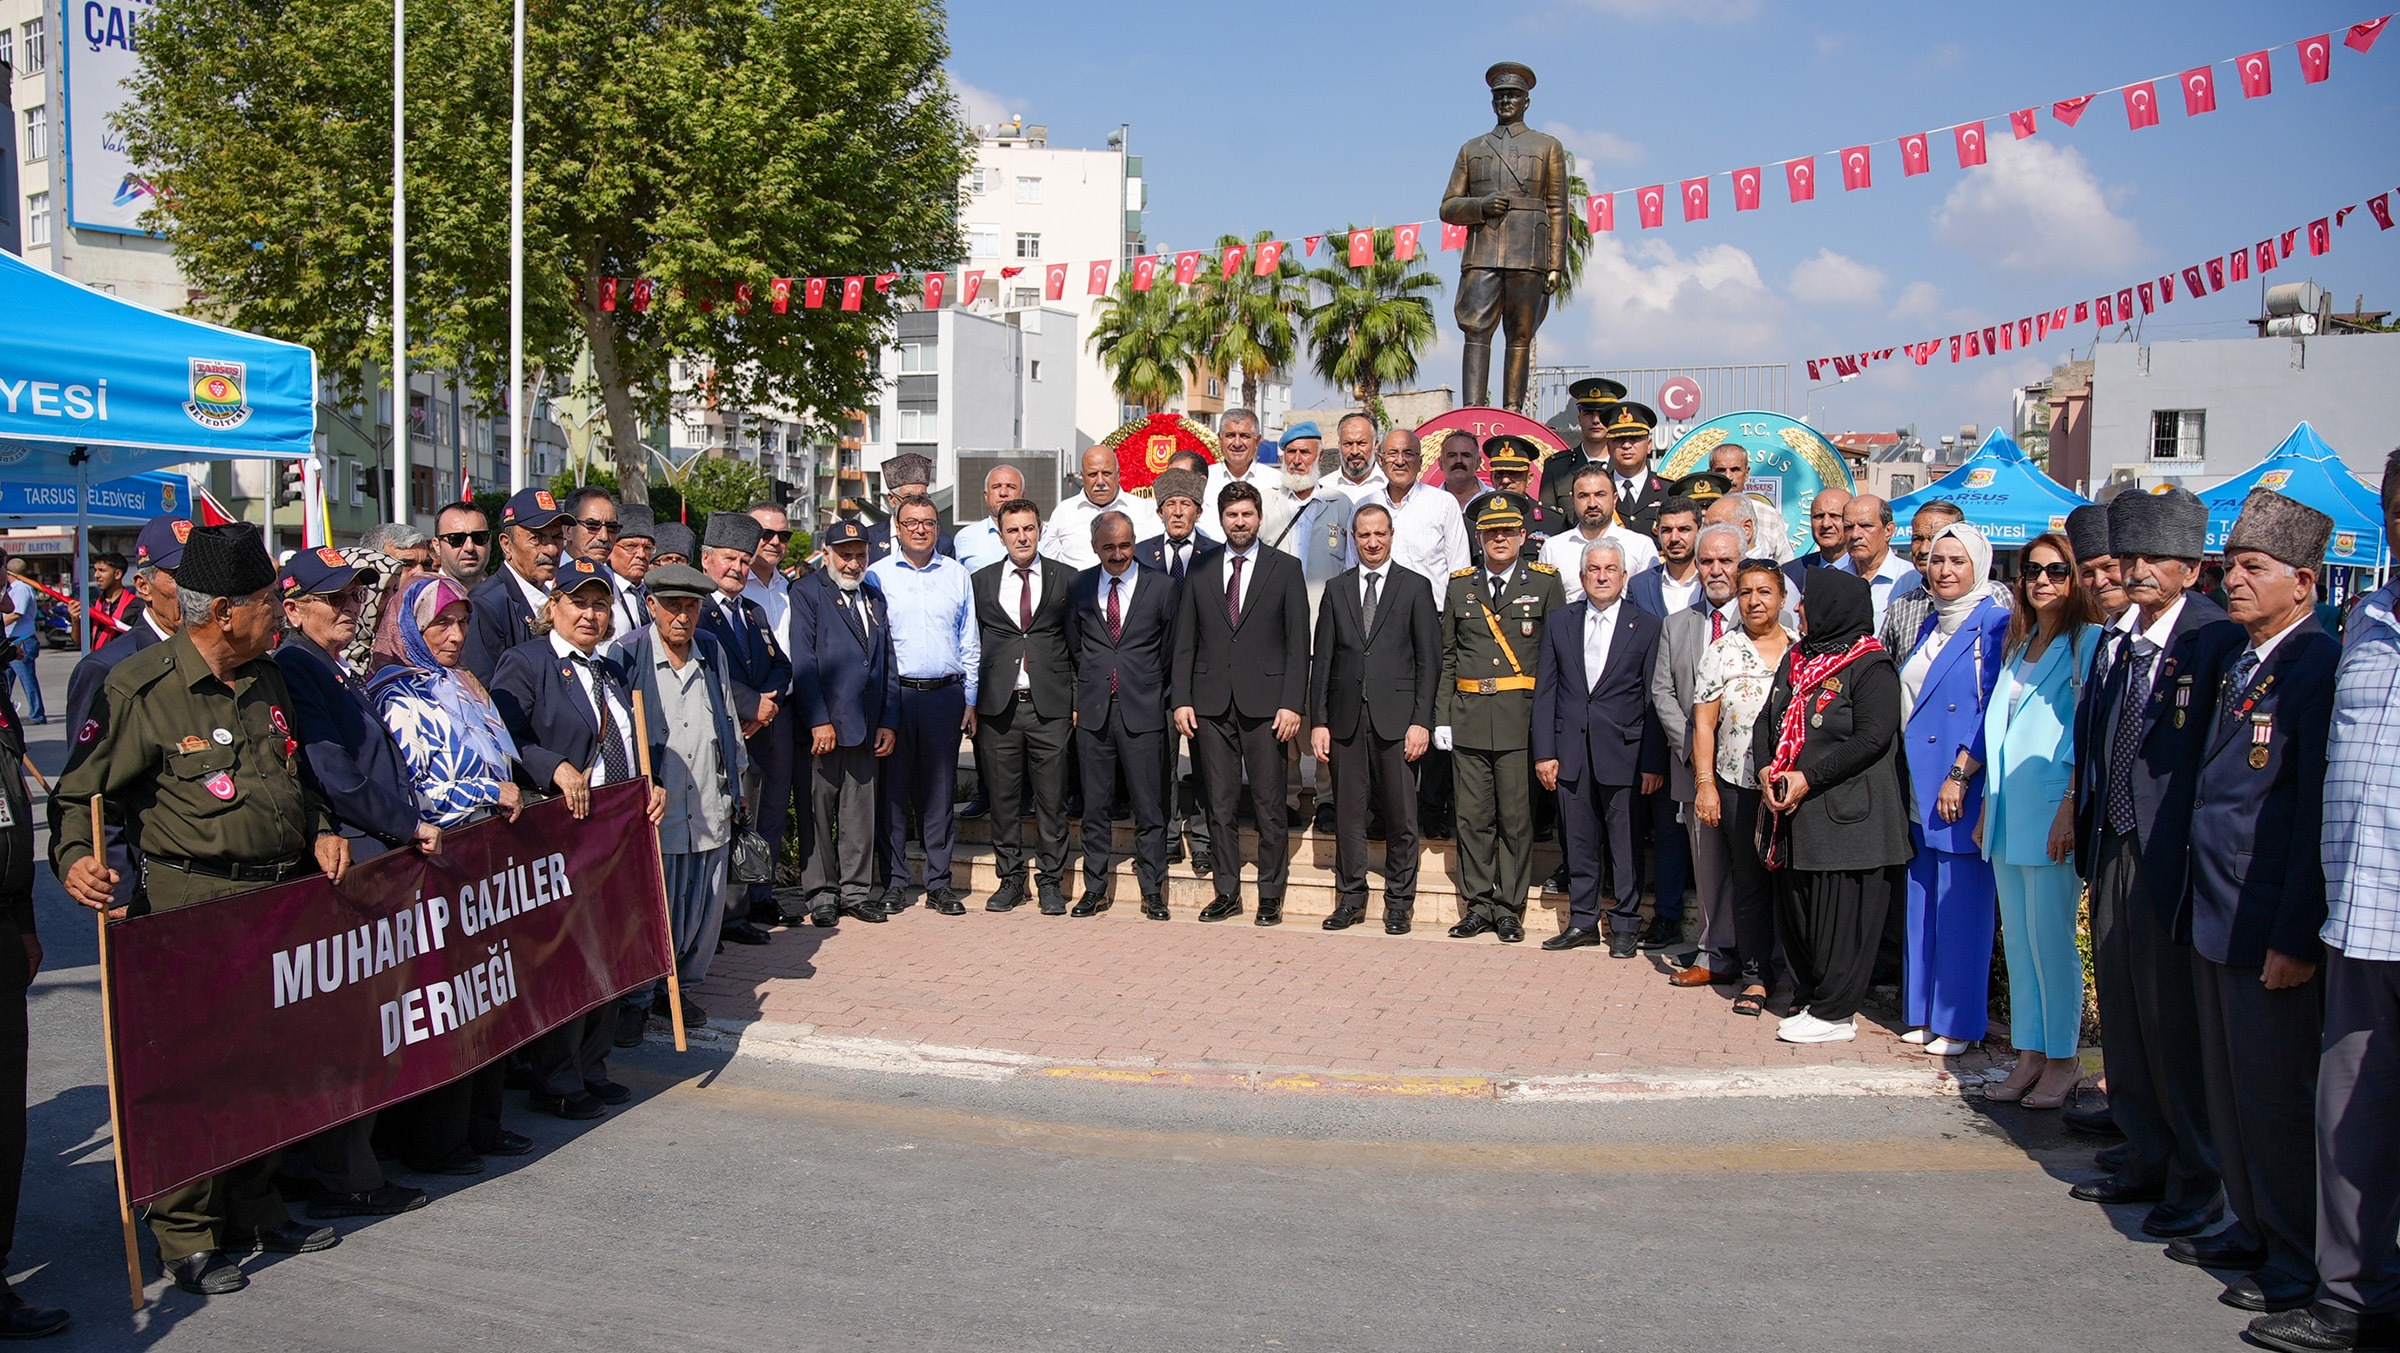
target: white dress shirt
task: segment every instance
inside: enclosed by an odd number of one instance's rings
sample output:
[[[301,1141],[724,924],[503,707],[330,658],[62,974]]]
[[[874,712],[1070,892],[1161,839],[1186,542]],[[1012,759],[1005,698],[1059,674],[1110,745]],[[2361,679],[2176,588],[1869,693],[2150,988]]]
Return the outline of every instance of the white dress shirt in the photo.
[[[1580,526],[1544,540],[1539,561],[1557,570],[1568,603],[1582,600],[1581,571],[1584,552],[1589,545],[1603,539],[1617,543],[1624,551],[1625,572],[1628,579],[1654,566],[1659,561],[1655,545],[1649,538],[1617,521],[1612,521],[1596,539],[1586,537]]]
[[[1587,607],[1583,635],[1583,655],[1587,679],[1587,689],[1596,688],[1605,672],[1621,607],[1626,603],[1621,596],[1604,608]]]
[[[748,574],[742,595],[757,602],[764,614],[771,633],[777,635],[779,647],[788,644],[790,607],[790,581],[779,572],[771,570],[766,578],[760,578],[754,569]]]
[[[1659,574],[1662,598],[1667,615],[1690,609],[1698,603],[1702,594],[1701,581],[1695,564],[1688,580],[1679,584],[1662,566]]]
[[[1255,459],[1246,472],[1239,476],[1233,475],[1222,461],[1208,468],[1198,530],[1213,540],[1223,540],[1218,509],[1218,498],[1221,490],[1237,480],[1251,485],[1260,492],[1262,525],[1259,534],[1262,540],[1272,540],[1289,520],[1289,505],[1284,496],[1282,468]]]
[[[1013,624],[1019,622],[1020,632],[1026,631],[1020,619],[1038,611],[1043,593],[1041,560],[1037,557],[1024,566],[1024,575],[1019,576],[1020,566],[1004,557],[1002,561],[1001,587],[996,591]],[[1031,684],[1028,658],[1022,655],[1014,688],[1021,690],[1029,689]]]
[[[1132,600],[1141,570],[1139,564],[1129,564],[1122,575],[1112,575],[1104,568],[1099,568],[1095,592],[1096,601],[1103,624],[1107,618],[1107,604],[1112,582],[1119,583],[1118,593],[1121,623],[1130,617]]]
[[[504,569],[525,599],[533,614],[537,616],[542,615],[549,592],[548,588],[525,577],[514,569],[513,565],[504,565]]]
[[[1253,585],[1260,561],[1261,547],[1255,539],[1247,550],[1238,552],[1227,546],[1220,559],[1227,593],[1246,607],[1249,593]],[[1235,566],[1236,560],[1242,561],[1237,588]]]
[[[1368,579],[1375,579],[1375,595],[1378,607],[1388,604],[1390,597],[1390,583],[1389,572],[1392,563],[1388,558],[1384,565],[1371,568],[1363,564],[1358,566],[1359,578],[1359,597],[1363,609],[1368,592]]]
[[[594,711],[601,708],[592,667],[576,659],[586,657],[594,664],[605,660],[598,652],[586,655],[554,630],[548,637],[555,654],[566,662]],[[612,684],[607,703],[607,712],[614,732],[623,750],[625,766],[638,768],[639,763],[632,745],[633,722],[630,711],[624,703],[621,691]],[[587,772],[590,786],[596,788],[609,783],[606,759],[601,753],[596,732],[592,765],[581,768]]]
[[[1357,500],[1359,506],[1372,504],[1384,507],[1393,517],[1393,561],[1426,577],[1432,585],[1437,611],[1444,607],[1449,576],[1469,563],[1469,542],[1460,505],[1444,488],[1420,479],[1398,503],[1391,500],[1386,485]],[[1348,549],[1354,563],[1355,545]]]
[[[1179,541],[1168,535],[1161,536],[1162,554],[1161,571],[1168,573],[1171,577],[1180,573],[1188,573],[1201,538],[1197,531]]]
[[[1163,535],[1164,529],[1150,501],[1120,492],[1105,505],[1095,505],[1082,493],[1060,505],[1045,529],[1037,552],[1079,571],[1096,566],[1099,561],[1091,543],[1092,524],[1097,517],[1108,512],[1121,512],[1132,522],[1136,543]]]

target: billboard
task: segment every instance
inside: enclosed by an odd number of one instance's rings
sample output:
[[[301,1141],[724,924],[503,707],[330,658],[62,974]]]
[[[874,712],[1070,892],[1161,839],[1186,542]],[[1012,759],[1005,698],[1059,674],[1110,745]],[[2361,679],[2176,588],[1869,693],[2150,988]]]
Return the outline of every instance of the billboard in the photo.
[[[129,101],[128,86],[138,67],[139,34],[154,10],[149,0],[65,0],[58,46],[65,92],[65,145],[67,156],[67,214],[73,228],[141,234],[140,218],[154,200],[155,190],[136,173],[121,136],[111,125],[114,114]]]

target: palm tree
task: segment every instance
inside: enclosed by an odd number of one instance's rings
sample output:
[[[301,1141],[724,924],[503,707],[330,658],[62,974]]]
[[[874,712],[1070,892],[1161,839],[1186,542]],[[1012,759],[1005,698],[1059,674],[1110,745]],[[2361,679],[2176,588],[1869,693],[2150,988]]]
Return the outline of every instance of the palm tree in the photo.
[[[1553,306],[1565,304],[1581,280],[1587,257],[1593,242],[1588,220],[1580,206],[1590,194],[1587,181],[1577,173],[1571,173],[1567,181],[1569,241],[1559,285],[1551,298]]]
[[[1379,398],[1383,387],[1405,385],[1416,377],[1423,350],[1436,338],[1436,319],[1426,293],[1440,290],[1443,282],[1423,266],[1423,255],[1405,263],[1392,258],[1393,236],[1389,228],[1375,231],[1376,263],[1356,269],[1339,259],[1306,274],[1311,282],[1325,289],[1329,299],[1309,311],[1310,345],[1314,369],[1320,377],[1349,392],[1381,421],[1386,417]]]
[[[1187,377],[1199,352],[1191,310],[1171,284],[1136,291],[1129,270],[1104,302],[1088,344],[1112,371],[1112,387],[1125,402],[1137,404],[1148,413],[1157,413],[1185,392]]]
[[[1232,278],[1208,277],[1192,290],[1191,311],[1198,338],[1200,362],[1220,380],[1240,375],[1238,403],[1255,408],[1260,384],[1268,374],[1291,366],[1299,347],[1298,322],[1306,311],[1307,293],[1304,271],[1296,261],[1285,256],[1268,276],[1258,276],[1253,266],[1240,267]],[[1216,247],[1220,260],[1225,250],[1239,245],[1252,250],[1275,237],[1272,231],[1261,231],[1249,242],[1232,235],[1221,236]]]

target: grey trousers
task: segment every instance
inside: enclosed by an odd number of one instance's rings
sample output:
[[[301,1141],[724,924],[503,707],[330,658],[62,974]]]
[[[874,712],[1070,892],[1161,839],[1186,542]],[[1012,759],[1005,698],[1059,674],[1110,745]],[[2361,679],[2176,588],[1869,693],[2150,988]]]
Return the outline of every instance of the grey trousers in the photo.
[[[2314,1128],[2324,985],[2322,974],[2299,986],[2270,991],[2261,983],[2261,968],[2219,965],[2194,953],[2193,972],[2210,1130],[2232,1211],[2251,1242],[2268,1252],[2262,1276],[2271,1290],[2279,1286],[2315,1287],[2316,1173]]]
[[[2146,889],[2136,838],[2104,830],[2091,890],[2096,984],[2111,1112],[2126,1138],[2127,1159],[2118,1176],[2137,1185],[2163,1185],[2166,1206],[2181,1209],[2204,1205],[2221,1187],[2218,1162],[2209,1138],[2190,947],[2175,943]]]
[[[2316,1255],[2319,1309],[2400,1322],[2400,961],[2354,959],[2329,946],[2321,973],[2325,999],[2322,1056],[2316,1081]]]
[[[877,761],[870,741],[814,757],[812,799],[817,840],[803,873],[804,892],[812,907],[841,903],[864,904],[872,888],[877,844]]]
[[[1695,963],[1719,974],[1733,973],[1739,968],[1733,868],[1725,833],[1733,817],[1733,793],[1729,790],[1720,793],[1722,822],[1713,828],[1699,821],[1693,802],[1678,800],[1675,807],[1685,817],[1691,853],[1695,905],[1701,919]]]
[[[662,862],[678,981],[688,987],[703,980],[712,964],[731,890],[728,877],[730,843],[707,851],[663,854]],[[662,980],[650,988],[640,989],[622,998],[626,1006],[648,1009],[655,996],[664,994],[667,984]]]

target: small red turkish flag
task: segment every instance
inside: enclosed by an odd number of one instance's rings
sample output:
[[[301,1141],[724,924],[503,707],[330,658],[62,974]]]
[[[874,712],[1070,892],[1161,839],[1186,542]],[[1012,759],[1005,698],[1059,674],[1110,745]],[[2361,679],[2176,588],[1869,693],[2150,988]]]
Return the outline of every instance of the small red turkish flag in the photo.
[[[2319,218],[2306,226],[2309,252],[2312,256],[2321,256],[2330,250],[2330,221],[2326,218]]]
[[[633,309],[638,313],[646,312],[651,303],[653,292],[653,281],[647,278],[640,278],[635,280],[633,288]]]
[[[1986,327],[1982,332],[1982,353],[1991,353],[1997,351],[1997,333],[1994,327]],[[1973,339],[1971,334],[1970,339],[1970,355],[1979,355],[1973,345]]]
[[[2137,288],[2142,312],[2145,316],[2151,314],[2155,308],[2155,296],[2153,284],[2149,282],[2139,283]]]
[[[1954,335],[1949,338],[1949,360],[1955,364],[1961,359],[1962,351],[1962,336]]]
[[[736,296],[736,313],[745,314],[750,312],[753,295],[752,287],[747,283],[738,283],[735,288]]]
[[[1966,356],[1971,357],[1977,357],[1982,355],[1987,349],[1985,345],[1980,345],[1978,341],[1978,335],[1971,330],[1966,336]],[[1983,334],[1987,341],[1992,335],[1992,330],[1986,329]]]
[[[1903,135],[1899,141],[1902,156],[1904,177],[1922,174],[1929,171],[1929,158],[1926,133]]]
[[[2352,24],[2345,37],[2343,44],[2363,53],[2369,51],[2392,16],[2388,16]]]
[[[2073,322],[2077,324],[2091,322],[2091,303],[2087,301],[2079,301],[2074,304]]]
[[[947,289],[947,273],[929,273],[924,276],[922,293],[923,307],[928,310],[941,308]]]
[[[2350,204],[2336,210],[2332,218],[2333,227],[2339,228],[2345,225],[2347,216],[2357,209],[2356,204]]]
[[[1096,260],[1089,264],[1087,282],[1087,295],[1098,296],[1108,294],[1112,260]]]
[[[1135,291],[1147,291],[1152,289],[1158,265],[1158,255],[1143,255],[1134,259],[1132,284]]]
[[[962,275],[959,303],[963,307],[972,307],[978,300],[984,275],[983,271],[966,271]]]
[[[1594,195],[1587,199],[1587,222],[1589,230],[1594,233],[1612,232],[1614,228],[1614,193]],[[1462,226],[1461,231],[1462,237],[1465,230]]]
[[[2390,204],[2390,192],[2368,199],[2366,205],[2381,229],[2388,230],[2393,228],[2394,220]]]
[[[2129,287],[2119,289],[2116,299],[2116,310],[2120,319],[2130,320],[2134,305],[2134,289]]]
[[[1910,345],[1908,349],[1916,364],[1922,367],[1928,364],[1935,351],[1937,344],[1929,341]]]
[[[2186,71],[2179,77],[2183,92],[2187,116],[2196,116],[2217,110],[2213,66],[2204,66]]]
[[[2060,306],[2051,316],[2051,328],[2055,331],[2065,329],[2069,323],[2070,308],[2066,306]]]
[[[1468,230],[1466,226],[1443,222],[1440,227],[1440,249],[1444,251],[1455,251],[1463,248],[1467,238]]]
[[[2070,127],[2074,126],[2095,96],[2087,95],[2053,103],[2053,116],[2062,123]]]
[[[880,273],[875,278],[875,290],[879,293],[889,294],[893,285],[900,276],[898,272]]]
[[[1067,281],[1069,265],[1064,263],[1046,265],[1045,274],[1044,299],[1048,301],[1062,301]]]
[[[791,281],[787,278],[776,278],[771,281],[770,290],[773,312],[779,314],[788,313],[791,290]]]
[[[844,279],[840,304],[840,308],[846,311],[857,311],[861,309],[866,282],[864,276],[852,275]]]
[[[2299,234],[2299,228],[2283,231],[2280,241],[2280,257],[2286,259],[2290,258],[2294,254],[2296,241]]]
[[[2034,321],[2030,318],[2022,318],[2017,322],[2018,336],[2017,341],[2019,346],[2030,346],[2034,340],[2033,335],[2033,329]]]
[[[1191,285],[1196,279],[1201,255],[1199,251],[1181,251],[1176,256],[1174,263],[1174,280],[1177,285]]]
[[[604,312],[611,312],[615,311],[618,289],[618,279],[613,277],[601,278],[598,289],[599,308]]]
[[[2172,274],[2160,276],[2157,280],[2161,305],[2171,303],[2175,299],[2174,292],[2174,279]]]
[[[1821,369],[1820,362],[1815,359],[1809,359],[1806,363],[1808,380],[1813,383],[1821,380]]]
[[[1871,187],[1871,161],[1868,147],[1863,145],[1848,148],[1841,152],[1841,160],[1844,186],[1846,191],[1855,191]]]
[[[1253,269],[1254,276],[1268,276],[1278,273],[1287,242],[1276,240],[1259,244]]]
[[[1998,327],[1999,350],[2004,351],[2014,350],[2014,324],[2003,324]]]
[[[2050,330],[2050,317],[2047,313],[2035,317],[2036,323],[2036,339],[2041,340],[2046,340]]]
[[[2269,51],[2259,51],[2241,57],[2236,62],[2245,98],[2263,97],[2272,93],[2272,65]]]
[[[2305,83],[2319,83],[2330,77],[2330,34],[2303,39],[2296,45],[2303,77]]]
[[[1853,357],[1845,356],[1836,356],[1831,359],[1833,369],[1839,376],[1855,376],[1859,374],[1858,364]]]
[[[1407,223],[1394,227],[1394,258],[1400,261],[1411,261],[1417,256],[1421,237],[1422,223]]]
[[[2105,295],[2095,299],[2097,323],[2104,327],[2112,325],[2114,321],[2114,310],[2111,298]]]
[[[1689,222],[1707,219],[1709,215],[1710,177],[1701,177],[1682,181],[1681,186],[1684,221]]]
[[[2146,82],[2126,87],[2123,92],[2128,121],[2129,129],[2139,129],[2158,125],[2159,120],[2154,82]]]
[[[2260,241],[2255,250],[2255,270],[2262,274],[2278,266],[2280,258],[2273,239]]]
[[[1224,247],[1221,259],[1220,280],[1229,280],[1241,271],[1247,260],[1246,247],[1239,244]]]
[[[1815,178],[1814,157],[1785,162],[1789,200],[1796,202],[1813,200],[1815,193]]]
[[[1375,261],[1374,235],[1372,229],[1353,229],[1348,236],[1346,263],[1353,268],[1361,268],[1373,265]]]
[[[2010,117],[2011,127],[2015,138],[2021,140],[2033,136],[2037,130],[2035,109],[2028,108],[2011,112]]]
[[[1761,170],[1758,166],[1733,171],[1732,177],[1735,189],[1735,208],[1737,212],[1755,210],[1760,208]]]
[[[2229,254],[2226,260],[2228,266],[2229,280],[2236,282],[2246,280],[2249,276],[2251,253],[2247,249]]]
[[[827,279],[822,277],[809,277],[803,282],[803,307],[809,309],[821,308],[825,301],[827,289]]]
[[[2211,292],[2222,290],[2226,286],[2225,261],[2222,256],[2209,259],[2203,267],[2208,285],[2207,290]]]
[[[1640,227],[1647,229],[1663,226],[1663,184],[1648,186],[1637,191],[1637,209]]]
[[[2198,264],[2182,269],[2182,276],[2187,294],[2194,298],[2205,296],[2207,292],[2204,275]]]
[[[1304,256],[1312,257],[1324,239],[1324,235],[1310,235],[1304,237]]]
[[[1955,139],[1959,165],[1963,168],[1985,165],[1986,161],[1986,137],[1984,124],[1979,121],[1959,126],[1955,130]]]

